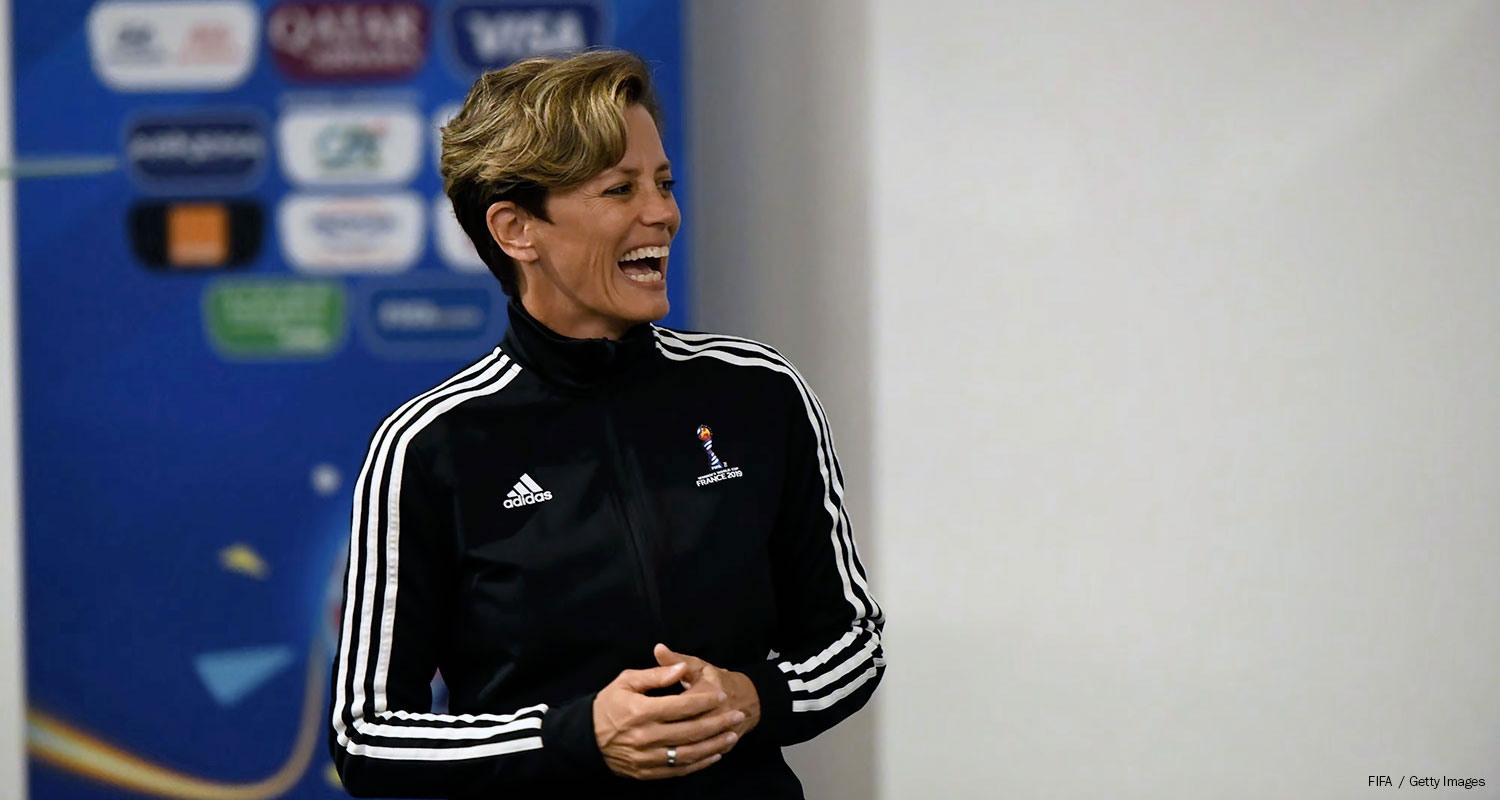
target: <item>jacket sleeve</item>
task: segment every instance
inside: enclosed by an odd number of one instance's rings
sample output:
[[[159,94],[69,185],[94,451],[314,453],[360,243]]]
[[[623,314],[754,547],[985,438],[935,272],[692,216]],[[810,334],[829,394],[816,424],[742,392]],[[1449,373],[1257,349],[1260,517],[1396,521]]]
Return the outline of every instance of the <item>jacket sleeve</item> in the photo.
[[[536,704],[496,714],[431,714],[430,683],[443,651],[456,576],[456,543],[449,492],[433,480],[410,442],[412,433],[388,421],[376,434],[356,485],[340,637],[333,667],[329,741],[332,757],[348,793],[361,797],[451,797],[478,794],[497,799],[511,796],[510,789],[555,787],[557,779],[609,774],[593,738],[592,695],[566,699],[558,705]]]
[[[872,595],[854,543],[844,503],[843,479],[827,420],[817,398],[788,363],[788,375],[795,390],[789,430],[788,466],[771,546],[779,627],[777,649],[768,659],[741,669],[755,684],[761,703],[760,730],[782,747],[809,740],[861,709],[872,695],[883,674],[885,663],[882,647],[883,611]]]

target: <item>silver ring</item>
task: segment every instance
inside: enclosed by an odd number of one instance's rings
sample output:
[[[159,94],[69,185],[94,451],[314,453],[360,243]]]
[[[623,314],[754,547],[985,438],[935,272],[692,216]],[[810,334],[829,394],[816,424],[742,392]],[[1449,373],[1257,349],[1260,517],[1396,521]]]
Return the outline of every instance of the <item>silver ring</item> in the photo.
[[[670,767],[675,767],[677,762],[676,747],[669,747],[667,750],[667,765]]]

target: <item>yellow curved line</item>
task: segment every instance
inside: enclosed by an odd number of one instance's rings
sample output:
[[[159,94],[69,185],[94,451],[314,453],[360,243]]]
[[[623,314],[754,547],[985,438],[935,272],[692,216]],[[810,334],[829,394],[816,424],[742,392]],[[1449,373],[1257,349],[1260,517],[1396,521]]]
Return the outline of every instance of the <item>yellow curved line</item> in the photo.
[[[326,672],[321,647],[314,647],[309,654],[305,699],[298,732],[288,759],[275,773],[259,781],[248,783],[225,783],[192,776],[155,764],[118,748],[44,712],[34,710],[28,711],[28,750],[33,757],[63,770],[82,775],[100,782],[148,794],[186,800],[264,800],[280,796],[292,788],[306,772],[322,732],[322,709]]]

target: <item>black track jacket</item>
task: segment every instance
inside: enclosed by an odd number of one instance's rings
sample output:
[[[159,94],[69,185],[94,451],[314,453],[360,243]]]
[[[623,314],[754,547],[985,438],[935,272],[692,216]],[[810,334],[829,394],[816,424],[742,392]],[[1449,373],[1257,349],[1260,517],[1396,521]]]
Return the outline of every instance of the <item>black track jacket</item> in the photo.
[[[619,341],[567,339],[549,331],[512,301],[509,332],[494,352],[396,410],[377,428],[356,485],[341,635],[332,678],[330,749],[346,788],[357,796],[404,797],[801,798],[801,785],[782,758],[779,747],[808,740],[862,708],[883,676],[882,610],[870,593],[844,510],[842,477],[821,405],[798,373],[772,348],[744,339],[639,326]],[[592,705],[596,693],[623,670],[655,667],[652,646],[657,642],[751,677],[761,698],[762,720],[721,762],[690,776],[653,782],[620,778],[608,770],[593,738]],[[429,683],[439,667],[450,692],[449,714],[432,714]]]

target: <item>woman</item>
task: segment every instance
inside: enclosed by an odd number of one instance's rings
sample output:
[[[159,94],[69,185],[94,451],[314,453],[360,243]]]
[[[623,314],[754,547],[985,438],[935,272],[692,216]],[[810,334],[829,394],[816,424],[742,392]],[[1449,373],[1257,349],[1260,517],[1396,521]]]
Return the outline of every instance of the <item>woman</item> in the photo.
[[[510,329],[498,348],[444,383],[404,404],[377,429],[356,488],[343,624],[334,674],[330,748],[347,790],[361,796],[800,798],[801,787],[778,748],[809,739],[858,710],[883,675],[882,611],[869,592],[844,513],[841,476],[822,407],[790,364],[771,348],[744,339],[673,331],[650,324],[666,315],[670,245],[680,223],[647,70],[638,57],[598,50],[569,58],[528,60],[481,77],[443,134],[442,173],[458,219],[510,298]],[[449,689],[451,714],[431,714],[429,683],[438,667]]]

